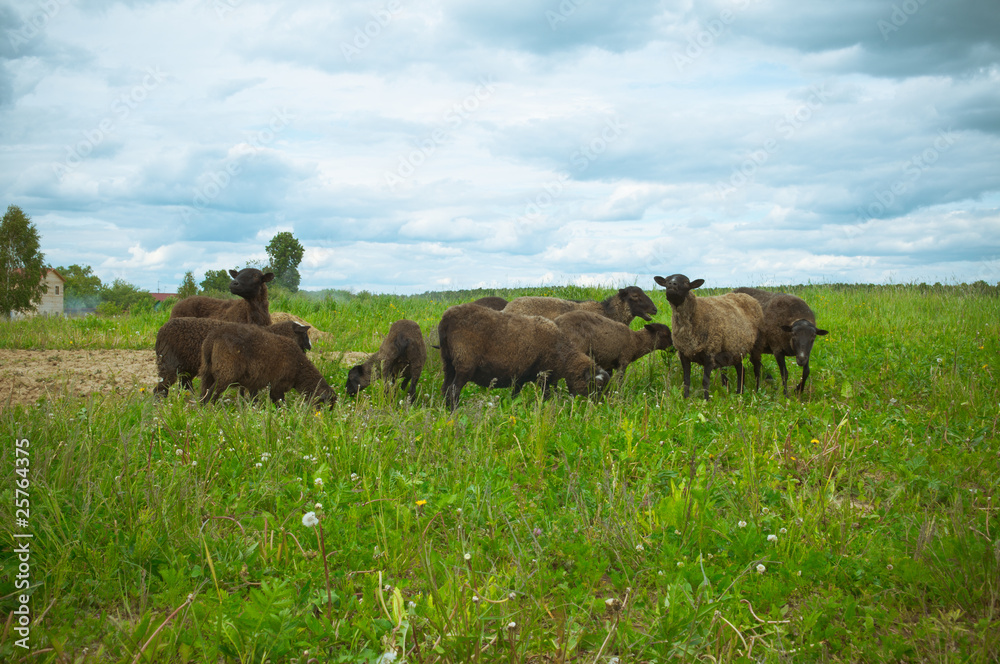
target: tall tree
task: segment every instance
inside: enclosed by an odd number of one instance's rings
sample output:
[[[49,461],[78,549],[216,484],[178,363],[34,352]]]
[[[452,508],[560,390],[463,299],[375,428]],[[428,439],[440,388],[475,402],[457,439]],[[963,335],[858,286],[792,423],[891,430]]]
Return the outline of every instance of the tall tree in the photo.
[[[27,215],[17,206],[10,205],[0,221],[0,315],[7,316],[12,312],[21,312],[33,310],[40,301],[45,290],[42,280],[44,255],[40,251],[40,236],[35,226]]]
[[[183,298],[196,295],[198,291],[198,287],[194,279],[192,271],[187,271],[178,290],[178,297]]]
[[[83,307],[95,307],[98,303],[103,285],[99,277],[95,275],[91,266],[81,266],[76,263],[67,267],[59,267],[55,269],[65,278],[65,298],[68,309]]]
[[[206,270],[205,276],[200,284],[202,292],[228,292],[230,283],[233,280],[226,270]]]
[[[294,237],[291,232],[281,232],[274,236],[266,247],[266,251],[270,261],[270,269],[275,275],[274,282],[292,292],[297,292],[300,281],[300,275],[297,268],[303,258],[304,248]]]

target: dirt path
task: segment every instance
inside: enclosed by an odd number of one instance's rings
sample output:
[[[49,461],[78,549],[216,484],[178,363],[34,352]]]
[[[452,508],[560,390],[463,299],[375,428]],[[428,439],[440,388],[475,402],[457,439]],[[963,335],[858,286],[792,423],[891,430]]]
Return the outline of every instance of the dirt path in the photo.
[[[127,393],[151,390],[158,381],[154,352],[149,350],[0,350],[0,409],[8,404],[33,404],[43,397],[56,398],[68,395],[85,396],[93,392],[110,393]],[[354,352],[345,354],[344,363],[356,363],[368,355]]]

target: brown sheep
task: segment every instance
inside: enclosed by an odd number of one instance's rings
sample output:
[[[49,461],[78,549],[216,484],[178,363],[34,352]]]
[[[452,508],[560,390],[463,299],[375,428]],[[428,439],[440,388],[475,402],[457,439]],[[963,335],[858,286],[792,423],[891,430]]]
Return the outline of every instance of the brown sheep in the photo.
[[[816,336],[828,335],[828,330],[816,328],[814,313],[805,301],[794,295],[756,291],[766,294],[762,299],[753,294],[762,305],[763,319],[760,335],[752,356],[757,386],[760,386],[760,357],[765,353],[774,355],[782,377],[783,391],[787,393],[788,372],[785,361],[785,356],[794,356],[798,365],[802,368],[802,377],[796,388],[797,393],[803,392],[806,380],[809,375],[809,359]]]
[[[659,323],[649,323],[640,330],[632,330],[626,325],[591,312],[579,310],[564,314],[556,318],[554,322],[576,348],[592,357],[597,365],[606,370],[614,377],[614,370],[620,370],[622,378],[628,365],[643,356],[655,350],[665,350],[672,345],[671,329],[667,326]]]
[[[401,387],[405,389],[409,383],[408,398],[410,402],[414,401],[416,386],[426,360],[427,353],[422,333],[418,324],[410,319],[393,322],[378,351],[361,364],[356,365],[349,370],[346,387],[347,395],[354,396],[371,383],[374,371],[375,379],[385,375],[393,383],[402,374]]]
[[[503,310],[508,313],[523,315],[537,315],[552,319],[574,310],[587,310],[627,325],[637,316],[649,322],[657,312],[656,306],[640,287],[632,286],[619,290],[613,295],[602,301],[589,300],[579,301],[548,297],[525,296],[513,299]]]
[[[752,296],[761,304],[762,308],[773,298],[779,295],[783,295],[783,293],[772,291],[768,291],[750,287],[741,287],[732,290],[732,292],[739,293],[743,293]]]
[[[457,407],[462,388],[470,381],[484,387],[512,387],[512,396],[516,396],[525,383],[535,381],[542,386],[544,398],[550,397],[551,387],[563,378],[571,395],[588,394],[605,386],[610,376],[584,354],[573,347],[553,321],[537,316],[523,316],[497,311],[471,303],[452,306],[445,311],[438,327],[440,348],[444,369],[442,393],[452,411]]]
[[[265,273],[255,268],[245,268],[238,272],[234,270],[229,271],[233,279],[229,287],[231,292],[243,299],[237,300],[226,300],[204,296],[190,296],[179,301],[171,310],[170,318],[188,317],[215,318],[231,322],[259,325],[270,325],[267,282],[273,281],[274,273]]]
[[[472,303],[499,311],[503,310],[509,302],[506,299],[498,296],[488,296],[477,299]]]
[[[160,381],[154,389],[154,393],[165,397],[170,387],[179,379],[183,387],[193,392],[193,377],[197,375],[201,365],[203,341],[211,331],[221,326],[232,324],[213,318],[201,318],[184,317],[170,319],[158,330],[155,346],[157,369]],[[309,327],[290,321],[273,324],[263,329],[271,333],[294,339],[302,350],[309,350],[311,346],[308,334]]]
[[[210,331],[202,345],[202,356],[200,373],[202,402],[215,401],[222,392],[231,385],[238,385],[252,396],[269,387],[271,401],[279,402],[290,388],[309,396],[315,403],[327,403],[332,407],[336,402],[337,396],[295,340],[272,334],[257,326],[234,324],[227,324]]]
[[[681,359],[685,399],[690,395],[691,362],[702,364],[704,368],[702,386],[705,400],[709,398],[710,375],[713,368],[734,365],[737,373],[737,393],[742,392],[744,383],[743,358],[753,352],[762,321],[762,311],[759,303],[752,296],[741,293],[728,293],[723,295],[698,298],[691,291],[703,285],[704,279],[689,281],[684,274],[676,274],[669,277],[654,276],[656,283],[664,287],[667,299],[672,309],[672,332],[674,345]],[[759,357],[754,366],[755,372],[759,371]]]

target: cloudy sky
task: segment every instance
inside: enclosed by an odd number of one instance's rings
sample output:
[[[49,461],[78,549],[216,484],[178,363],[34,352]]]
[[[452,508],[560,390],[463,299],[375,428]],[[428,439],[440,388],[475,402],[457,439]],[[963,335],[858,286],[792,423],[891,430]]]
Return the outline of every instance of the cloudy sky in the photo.
[[[429,290],[556,284],[655,287],[651,277],[681,272],[719,287],[829,282],[1000,281],[1000,4],[995,0],[686,1],[536,0],[348,0],[0,1],[0,6],[0,203],[19,205],[38,226],[50,265],[90,264],[105,282],[120,277],[148,290],[174,291],[184,272],[236,267],[267,258],[263,248],[276,232],[291,231],[306,248],[302,286],[411,294]]]

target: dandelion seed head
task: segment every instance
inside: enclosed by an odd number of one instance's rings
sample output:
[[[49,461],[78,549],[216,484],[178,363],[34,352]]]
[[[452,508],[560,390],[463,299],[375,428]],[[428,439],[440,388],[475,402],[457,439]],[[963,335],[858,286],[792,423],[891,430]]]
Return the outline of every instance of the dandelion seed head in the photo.
[[[756,566],[756,570],[758,574],[763,574],[766,572],[766,568],[763,564],[759,564]]]
[[[303,514],[302,521],[303,525],[310,528],[315,526],[319,524],[319,520],[316,515],[314,511],[310,511]]]

